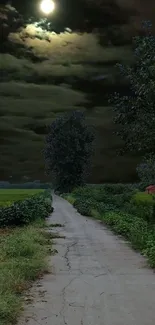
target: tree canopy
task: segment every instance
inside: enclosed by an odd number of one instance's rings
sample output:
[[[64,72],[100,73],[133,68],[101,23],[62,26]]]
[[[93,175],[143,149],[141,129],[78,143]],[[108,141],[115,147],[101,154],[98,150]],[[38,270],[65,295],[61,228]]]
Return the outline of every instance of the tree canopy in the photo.
[[[148,153],[155,152],[155,38],[152,34],[150,22],[144,22],[145,35],[136,37],[133,40],[134,53],[135,61],[132,67],[119,64],[118,66],[122,75],[130,82],[130,94],[123,96],[117,93],[109,99],[113,106],[115,114],[115,123],[119,125],[118,135],[124,140],[126,150],[143,152]]]
[[[47,172],[51,175],[55,188],[56,189],[62,192],[64,191],[68,192],[72,190],[75,186],[81,185],[84,183],[86,175],[89,169],[89,165],[92,152],[92,145],[94,137],[91,129],[86,123],[84,113],[77,111],[75,111],[70,114],[66,114],[61,117],[57,119],[51,124],[49,128],[49,132],[46,138],[45,155]]]

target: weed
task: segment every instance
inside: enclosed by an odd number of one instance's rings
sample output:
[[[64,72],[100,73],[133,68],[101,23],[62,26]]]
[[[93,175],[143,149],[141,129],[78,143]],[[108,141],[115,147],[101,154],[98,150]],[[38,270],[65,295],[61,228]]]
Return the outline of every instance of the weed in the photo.
[[[47,233],[39,228],[37,223],[20,229],[15,229],[6,234],[1,235],[0,242],[0,311],[0,325],[10,325],[15,323],[19,314],[21,310],[22,302],[22,298],[21,293],[30,286],[31,281],[35,279],[48,270],[48,264],[45,258],[48,255],[51,244],[50,234]]]

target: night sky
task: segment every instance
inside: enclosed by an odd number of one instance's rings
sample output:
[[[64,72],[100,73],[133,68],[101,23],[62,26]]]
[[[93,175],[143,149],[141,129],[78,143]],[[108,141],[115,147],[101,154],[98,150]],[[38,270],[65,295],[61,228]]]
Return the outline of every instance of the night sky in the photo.
[[[107,26],[111,27],[112,24],[118,24],[126,23],[130,15],[128,5],[124,12],[121,7],[121,4],[128,3],[128,0],[115,0],[113,1],[109,0],[105,1],[99,0],[55,0],[56,8],[52,14],[48,18],[52,24],[53,30],[58,31],[63,31],[65,27],[69,27],[73,30],[78,30],[82,32],[91,32],[95,28],[103,28]],[[41,0],[13,0],[9,2],[17,9],[19,13],[23,15],[25,19],[34,18],[34,21],[38,21],[45,16],[40,12],[39,8],[39,4]],[[7,3],[7,0],[0,0],[1,4]],[[136,2],[140,0],[135,0]]]
[[[63,25],[66,27],[71,27],[76,28],[84,26],[84,22],[87,16],[86,4],[84,0],[55,0],[56,6],[56,10],[52,14],[51,18],[49,17],[53,22],[54,24]],[[41,12],[38,10],[40,1],[38,0],[13,0],[9,2],[23,15],[27,18],[31,17],[35,17],[38,19],[42,18],[41,17]],[[0,0],[0,4],[4,4],[8,2],[7,0]]]

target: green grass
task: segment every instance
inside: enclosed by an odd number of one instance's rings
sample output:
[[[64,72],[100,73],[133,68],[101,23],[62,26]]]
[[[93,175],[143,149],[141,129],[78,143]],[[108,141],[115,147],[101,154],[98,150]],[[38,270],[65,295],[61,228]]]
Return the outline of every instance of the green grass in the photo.
[[[0,325],[10,325],[15,324],[20,313],[22,309],[23,298],[22,294],[25,289],[28,289],[32,281],[41,276],[44,272],[48,271],[48,266],[47,262],[46,257],[49,253],[49,249],[51,245],[50,233],[49,234],[41,229],[40,226],[44,224],[42,220],[40,224],[38,220],[37,223],[31,225],[20,229],[16,229],[12,231],[0,231]]]
[[[6,206],[10,205],[14,202],[18,201],[22,201],[31,196],[44,192],[44,190],[40,189],[10,189],[0,189],[0,206]]]

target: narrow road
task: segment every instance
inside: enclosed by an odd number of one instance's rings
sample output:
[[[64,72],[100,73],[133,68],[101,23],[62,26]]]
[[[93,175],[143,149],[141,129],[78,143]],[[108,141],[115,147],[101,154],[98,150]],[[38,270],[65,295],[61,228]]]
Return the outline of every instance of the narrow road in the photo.
[[[55,210],[48,223],[61,223],[65,226],[56,230],[67,238],[56,239],[56,247],[58,254],[51,258],[51,262],[52,273],[47,275],[34,286],[31,293],[34,299],[32,303],[25,306],[25,313],[22,319],[20,320],[19,325],[122,325],[155,325],[155,273],[147,267],[145,259],[139,254],[135,252],[121,239],[112,234],[107,228],[97,221],[79,215],[70,204],[62,199],[54,196],[54,206]]]

